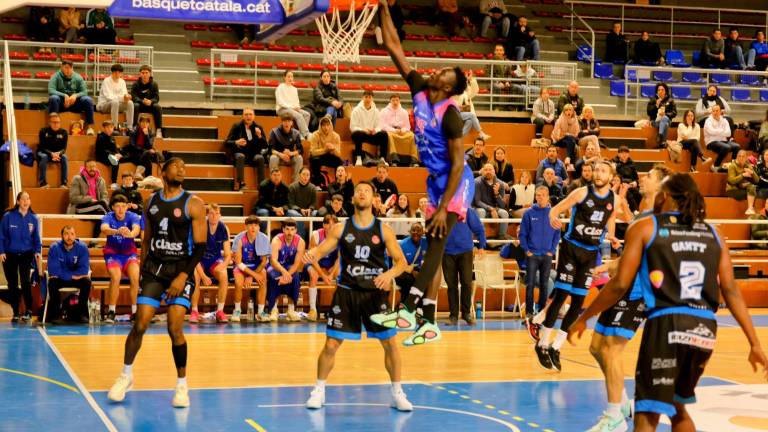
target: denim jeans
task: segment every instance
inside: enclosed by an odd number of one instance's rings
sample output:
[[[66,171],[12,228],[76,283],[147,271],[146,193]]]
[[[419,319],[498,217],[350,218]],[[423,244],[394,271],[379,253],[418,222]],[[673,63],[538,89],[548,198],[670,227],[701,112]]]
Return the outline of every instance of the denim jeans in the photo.
[[[46,176],[47,172],[47,166],[49,162],[52,162],[49,155],[47,153],[39,152],[37,154],[38,159],[39,177],[38,181],[40,186],[47,184]],[[60,163],[61,167],[61,184],[66,186],[68,179],[68,160],[66,154],[60,154],[60,161],[55,163]]]
[[[483,208],[476,208],[476,211],[479,218],[492,218],[490,211],[487,211]],[[507,222],[498,223],[499,227],[499,237],[503,236],[507,234],[508,224]],[[498,218],[503,219],[509,218],[509,214],[507,210],[498,208],[497,210]]]
[[[544,307],[547,299],[548,281],[552,264],[553,257],[548,255],[533,255],[526,258],[527,265],[526,272],[526,314],[533,314],[534,292],[535,285],[539,287],[539,294],[537,304],[537,311],[541,311]]]
[[[671,122],[668,116],[664,116],[658,121],[654,120],[650,123],[653,127],[658,128],[658,132],[657,136],[660,141],[658,144],[662,144],[666,142],[668,130]]]
[[[539,60],[540,45],[538,39],[533,39],[530,43],[524,46],[518,46],[514,48],[515,52],[516,60],[519,61],[523,61],[527,53],[529,58],[533,60]]]
[[[481,132],[481,126],[478,118],[476,114],[472,112],[461,112],[460,116],[464,123],[463,126],[463,134],[466,135],[471,129],[475,129],[477,132]]]
[[[498,20],[494,20],[490,15],[486,15],[483,19],[481,26],[481,36],[486,38],[491,23],[495,23],[497,31],[497,36],[501,38],[507,38],[509,32],[510,26],[510,19],[507,15]]]
[[[578,138],[570,135],[567,135],[555,143],[554,145],[561,148],[566,148],[567,154],[571,161],[571,163],[575,163],[577,159],[577,153],[576,149],[578,145]]]
[[[326,108],[326,115],[332,116],[331,117],[332,123],[334,127],[338,116],[338,109],[331,105]]]
[[[739,65],[741,69],[745,69],[747,65],[746,65],[744,57],[742,48],[739,46],[735,46],[731,53],[727,58],[729,65]]]
[[[713,166],[719,167],[722,163],[726,156],[731,152],[732,159],[735,160],[738,152],[741,148],[738,143],[731,140],[727,141],[714,141],[707,144],[706,147],[709,150],[716,153],[717,156]]]
[[[48,113],[60,113],[66,111],[74,112],[78,113],[82,112],[85,116],[85,125],[86,127],[94,125],[94,104],[92,99],[87,96],[78,97],[74,104],[65,109],[64,105],[64,101],[63,97],[56,95],[51,95],[49,98],[49,106]]]

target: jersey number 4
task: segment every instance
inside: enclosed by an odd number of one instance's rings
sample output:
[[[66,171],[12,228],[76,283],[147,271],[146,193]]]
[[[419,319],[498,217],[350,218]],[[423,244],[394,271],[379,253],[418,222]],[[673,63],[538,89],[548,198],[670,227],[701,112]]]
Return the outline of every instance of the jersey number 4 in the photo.
[[[168,231],[168,224],[169,222],[167,217],[164,217],[158,224],[162,231]]]
[[[690,299],[697,300],[701,299],[701,293],[705,277],[706,270],[702,263],[698,261],[681,261],[680,266],[679,277],[681,289],[680,296],[681,299]]]

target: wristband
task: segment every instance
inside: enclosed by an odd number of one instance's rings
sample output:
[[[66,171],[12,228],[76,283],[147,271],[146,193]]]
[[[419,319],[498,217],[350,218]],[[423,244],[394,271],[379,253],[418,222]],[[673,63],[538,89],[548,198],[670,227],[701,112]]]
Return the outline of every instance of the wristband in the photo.
[[[237,265],[237,267],[238,269],[244,272],[247,268],[247,266],[243,263],[242,262]]]

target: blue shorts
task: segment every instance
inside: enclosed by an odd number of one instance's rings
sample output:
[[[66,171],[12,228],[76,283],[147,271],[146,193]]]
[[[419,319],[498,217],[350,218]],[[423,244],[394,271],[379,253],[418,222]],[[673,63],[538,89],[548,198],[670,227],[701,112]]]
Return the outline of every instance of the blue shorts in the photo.
[[[292,277],[292,281],[287,284],[279,284],[278,281],[279,275],[274,278],[272,272],[268,272],[267,283],[267,310],[271,310],[274,306],[277,299],[280,295],[285,295],[291,298],[294,302],[295,305],[298,301],[300,286],[300,273],[294,273]]]
[[[108,254],[104,256],[107,269],[114,268],[119,268],[123,274],[127,274],[127,268],[131,263],[135,263],[139,266],[139,260],[136,254],[120,255],[122,254]]]
[[[465,220],[467,208],[471,207],[475,191],[474,177],[469,166],[465,164],[463,173],[456,192],[449,202],[447,208],[447,212],[456,213],[459,217],[459,221]],[[426,219],[429,219],[436,210],[444,195],[448,180],[448,174],[438,177],[434,177],[430,175],[427,179],[427,193],[428,201],[426,213]]]
[[[215,277],[215,270],[217,266],[223,262],[223,257],[216,257],[212,258],[204,258],[199,262],[205,274],[209,277]]]

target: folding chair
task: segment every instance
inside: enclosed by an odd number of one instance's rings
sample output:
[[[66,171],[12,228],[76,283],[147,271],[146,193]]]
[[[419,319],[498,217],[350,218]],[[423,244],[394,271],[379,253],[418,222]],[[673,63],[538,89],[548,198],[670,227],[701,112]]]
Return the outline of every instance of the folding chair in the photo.
[[[499,255],[493,254],[485,254],[484,256],[475,258],[473,264],[476,286],[480,287],[483,291],[483,319],[485,320],[487,316],[486,312],[487,304],[487,289],[494,289],[502,291],[501,311],[503,317],[505,310],[505,298],[506,290],[510,289],[514,290],[516,295],[515,304],[516,310],[520,311],[521,306],[519,289],[520,275],[519,271],[514,266],[514,261],[508,260],[503,260]],[[505,279],[505,275],[510,270],[514,276],[511,282]]]
[[[49,278],[49,274],[47,270],[45,270],[41,283],[44,280],[46,290],[44,307],[42,321],[43,326],[46,322],[48,305],[50,299]],[[70,287],[64,287],[59,290],[60,296],[62,299],[69,294],[76,293],[80,290],[78,288]],[[88,273],[88,278],[91,278],[91,270]]]

